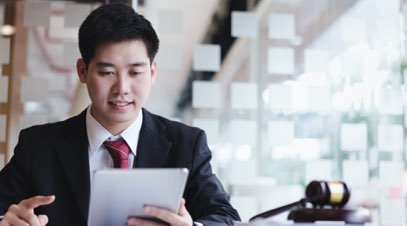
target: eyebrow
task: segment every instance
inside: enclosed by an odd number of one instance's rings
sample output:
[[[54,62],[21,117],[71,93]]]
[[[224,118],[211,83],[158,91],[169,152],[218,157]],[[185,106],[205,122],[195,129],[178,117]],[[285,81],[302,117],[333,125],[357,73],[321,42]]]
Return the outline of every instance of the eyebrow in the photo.
[[[97,62],[96,65],[98,67],[114,67],[114,64],[113,63],[105,62]]]
[[[108,62],[103,62],[103,61],[101,62],[97,62],[96,65],[98,67],[113,67],[116,66],[112,63]],[[135,62],[137,63],[132,63],[128,65],[131,67],[133,67],[144,66],[148,64],[145,62]]]
[[[147,65],[147,63],[145,62],[137,62],[129,65],[132,67],[143,66]]]

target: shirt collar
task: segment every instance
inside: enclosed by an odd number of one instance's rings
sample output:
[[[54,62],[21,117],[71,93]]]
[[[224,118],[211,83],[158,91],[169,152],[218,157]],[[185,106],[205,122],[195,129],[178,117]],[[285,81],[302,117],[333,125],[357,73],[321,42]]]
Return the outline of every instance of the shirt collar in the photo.
[[[86,116],[86,126],[89,143],[89,151],[91,156],[98,150],[105,140],[111,137],[116,138],[109,132],[92,116],[90,112],[91,108],[91,104],[87,109]],[[133,154],[136,156],[136,152],[138,143],[138,140],[142,124],[143,118],[141,109],[139,115],[136,120],[117,137],[118,138],[121,136],[126,142],[129,146]]]

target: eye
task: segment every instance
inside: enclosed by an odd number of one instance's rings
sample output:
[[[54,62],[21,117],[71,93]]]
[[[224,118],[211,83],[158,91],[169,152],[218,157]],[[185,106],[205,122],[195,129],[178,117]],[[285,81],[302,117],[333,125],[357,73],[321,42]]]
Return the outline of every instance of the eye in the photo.
[[[130,76],[134,77],[142,75],[144,72],[138,71],[132,71],[128,74],[130,74]]]
[[[99,71],[98,74],[104,76],[114,75],[114,72],[110,71]]]

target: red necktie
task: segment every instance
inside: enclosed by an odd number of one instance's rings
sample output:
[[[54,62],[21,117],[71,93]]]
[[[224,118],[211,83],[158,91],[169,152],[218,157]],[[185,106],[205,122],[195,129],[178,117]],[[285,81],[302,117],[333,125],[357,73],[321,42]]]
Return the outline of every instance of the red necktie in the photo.
[[[128,168],[128,158],[130,149],[126,142],[122,139],[118,139],[120,140],[109,141],[105,141],[104,144],[105,147],[109,152],[112,157],[114,164],[114,168]]]

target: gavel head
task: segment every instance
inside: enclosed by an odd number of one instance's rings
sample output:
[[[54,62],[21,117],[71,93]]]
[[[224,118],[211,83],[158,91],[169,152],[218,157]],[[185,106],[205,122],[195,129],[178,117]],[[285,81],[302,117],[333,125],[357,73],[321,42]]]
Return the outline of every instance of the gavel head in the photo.
[[[333,181],[329,182],[325,181],[312,181],[307,185],[305,193],[307,201],[312,203],[315,206],[321,207],[325,205],[329,205],[333,207],[343,207],[348,201],[350,197],[350,192],[348,188],[344,182],[338,181]]]

